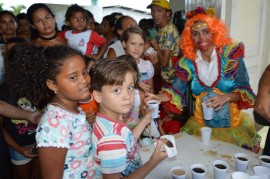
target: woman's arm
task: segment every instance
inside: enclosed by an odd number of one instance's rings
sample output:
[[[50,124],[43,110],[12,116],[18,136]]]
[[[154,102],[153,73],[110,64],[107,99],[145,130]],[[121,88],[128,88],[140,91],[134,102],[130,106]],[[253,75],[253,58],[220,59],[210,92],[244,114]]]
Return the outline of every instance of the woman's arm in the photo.
[[[107,56],[107,58],[113,59],[117,58],[115,50],[113,48],[109,48]]]
[[[255,98],[254,110],[259,114],[270,121],[270,84],[269,80],[270,76],[270,65],[268,65],[263,74],[260,80],[259,85],[258,93],[256,99]]]
[[[41,172],[42,178],[47,179],[58,179],[63,178],[64,165],[66,156],[68,149],[66,148],[46,147],[40,147],[39,149],[38,147],[38,152],[40,163]]]

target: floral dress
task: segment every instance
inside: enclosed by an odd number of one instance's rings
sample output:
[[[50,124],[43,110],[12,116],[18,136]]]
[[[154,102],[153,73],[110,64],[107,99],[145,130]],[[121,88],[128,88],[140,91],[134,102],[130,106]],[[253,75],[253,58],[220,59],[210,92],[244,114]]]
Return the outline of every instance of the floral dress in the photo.
[[[45,147],[68,148],[65,161],[63,168],[63,178],[72,178],[76,179],[81,178],[94,178],[95,172],[93,169],[94,162],[93,161],[93,157],[91,151],[91,136],[92,130],[85,117],[85,113],[81,112],[78,114],[71,113],[59,107],[49,104],[45,112],[37,129],[36,139],[37,141],[37,147]]]

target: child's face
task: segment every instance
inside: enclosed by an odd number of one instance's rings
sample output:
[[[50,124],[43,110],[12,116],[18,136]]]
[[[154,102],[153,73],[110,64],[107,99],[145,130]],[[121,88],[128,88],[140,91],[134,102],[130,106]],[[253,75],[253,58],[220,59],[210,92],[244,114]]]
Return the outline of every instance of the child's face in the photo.
[[[140,58],[143,53],[145,44],[145,42],[141,36],[141,35],[133,33],[134,34],[131,34],[127,41],[128,42],[123,42],[123,46],[126,50],[126,54],[133,56],[136,60]]]
[[[129,112],[134,102],[134,77],[132,73],[128,72],[125,77],[125,79],[122,85],[116,85],[108,86],[110,85],[103,86],[101,92],[94,91],[93,95],[95,99],[99,104],[99,108],[100,112],[113,119],[114,119],[118,120],[120,114],[125,114]]]
[[[16,29],[16,24],[15,20],[12,16],[8,14],[5,14],[1,16],[0,21],[0,29],[1,29],[3,34],[6,35],[15,35]]]
[[[85,63],[82,57],[78,55],[77,55],[67,58],[63,63],[63,65],[60,74],[56,75],[56,83],[53,84],[53,86],[48,86],[49,88],[55,92],[58,98],[63,100],[75,102],[82,100],[89,99],[90,93],[89,89],[90,85],[90,77],[88,73],[86,68]]]
[[[55,20],[53,16],[47,10],[43,8],[39,8],[32,14],[33,22],[33,28],[35,28],[38,32],[40,35],[47,36],[51,36],[55,34]]]
[[[70,25],[73,31],[76,32],[84,32],[86,29],[87,22],[86,21],[86,14],[82,12],[77,12],[73,13],[73,14],[69,20]]]
[[[31,33],[30,24],[28,20],[26,19],[22,19],[18,21],[18,28],[20,33],[23,34],[30,34]]]

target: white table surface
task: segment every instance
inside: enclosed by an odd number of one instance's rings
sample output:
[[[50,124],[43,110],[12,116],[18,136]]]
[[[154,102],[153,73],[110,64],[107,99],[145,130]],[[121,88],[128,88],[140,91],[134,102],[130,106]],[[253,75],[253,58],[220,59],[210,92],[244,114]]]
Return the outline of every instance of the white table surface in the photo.
[[[235,164],[234,155],[239,152],[247,154],[251,157],[248,168],[247,173],[250,175],[254,175],[253,170],[253,166],[259,165],[259,161],[258,159],[259,155],[244,149],[232,144],[220,141],[215,140],[211,140],[209,145],[203,145],[200,138],[186,133],[179,133],[175,135],[175,139],[177,148],[177,156],[169,159],[166,159],[156,166],[145,178],[148,179],[167,179],[171,178],[170,169],[175,166],[185,166],[188,170],[187,179],[191,179],[191,173],[190,169],[191,165],[196,163],[203,164],[207,167],[207,172],[204,179],[214,179],[213,172],[212,162],[218,159],[224,160],[229,163],[229,168],[225,179],[231,179],[231,173],[235,171]],[[153,152],[154,148],[154,144],[150,144],[150,145],[142,147],[140,151],[143,163],[148,161]]]

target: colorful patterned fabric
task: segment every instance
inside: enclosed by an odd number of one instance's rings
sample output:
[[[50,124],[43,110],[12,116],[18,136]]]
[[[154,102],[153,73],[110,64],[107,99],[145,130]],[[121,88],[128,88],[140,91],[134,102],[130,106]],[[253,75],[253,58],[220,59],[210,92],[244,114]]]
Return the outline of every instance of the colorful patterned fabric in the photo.
[[[141,159],[139,153],[137,142],[129,128],[123,123],[117,122],[99,113],[98,112],[93,128],[92,140],[93,144],[93,152],[95,164],[96,172],[96,178],[102,178],[102,173],[108,174],[121,173],[122,176],[126,176],[131,173],[138,169],[141,165]]]
[[[161,68],[161,74],[164,80],[168,83],[172,83],[174,79],[174,71],[175,65],[178,59],[179,51],[179,46],[180,36],[178,31],[175,25],[171,23],[169,23],[169,24],[158,31],[157,41],[161,50],[171,50],[171,55],[168,66],[165,68]]]
[[[167,110],[181,113],[182,108],[185,104],[185,99],[183,94],[185,93],[187,83],[191,81],[191,88],[193,95],[196,99],[195,104],[195,113],[181,129],[191,134],[195,134],[198,127],[207,126],[212,127],[215,131],[227,129],[227,131],[232,130],[228,133],[247,127],[252,131],[245,135],[240,135],[239,138],[243,138],[242,142],[232,135],[228,135],[229,138],[225,140],[240,146],[244,143],[248,146],[247,148],[253,149],[260,143],[260,137],[257,133],[254,127],[250,129],[250,125],[243,125],[245,124],[241,109],[246,109],[253,106],[255,95],[250,87],[248,74],[243,60],[244,52],[244,47],[242,43],[236,43],[223,48],[223,53],[219,55],[218,67],[219,75],[218,79],[210,86],[205,85],[200,79],[198,75],[197,65],[196,62],[183,58],[178,62],[176,69],[176,77],[171,87],[165,89],[161,92],[166,92],[172,99],[169,103],[165,103],[164,106]],[[226,103],[219,111],[215,111],[212,120],[204,120],[201,103],[211,97],[229,93],[237,93],[242,98],[237,102]],[[224,136],[221,132],[220,135],[215,135],[216,139],[224,140]]]
[[[37,129],[36,139],[37,141],[37,147],[47,147],[66,148],[68,149],[64,165],[64,170],[63,179],[70,178],[76,179],[81,178],[94,178],[95,174],[93,157],[91,153],[91,128],[87,121],[83,112],[79,114],[74,114],[56,106],[49,104],[45,112]]]

